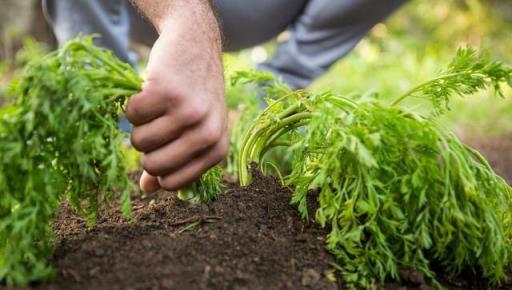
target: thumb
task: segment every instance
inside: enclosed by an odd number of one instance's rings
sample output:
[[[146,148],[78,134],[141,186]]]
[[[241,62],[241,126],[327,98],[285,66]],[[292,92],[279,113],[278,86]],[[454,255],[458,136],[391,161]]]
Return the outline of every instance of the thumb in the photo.
[[[156,191],[161,188],[159,183],[157,177],[152,176],[144,170],[140,179],[139,184],[141,190],[146,193],[152,193]]]

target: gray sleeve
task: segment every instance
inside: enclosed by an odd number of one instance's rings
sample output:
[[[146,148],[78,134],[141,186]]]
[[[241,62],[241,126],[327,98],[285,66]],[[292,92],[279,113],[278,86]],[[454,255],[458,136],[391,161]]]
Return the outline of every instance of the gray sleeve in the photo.
[[[136,60],[136,56],[129,51],[129,38],[130,26],[127,5],[129,5],[126,0],[43,0],[43,8],[59,44],[61,44],[75,37],[80,33],[85,35],[94,33],[101,36],[95,40],[96,44],[110,49],[121,59],[134,65]]]
[[[278,45],[277,53],[271,60],[260,65],[260,69],[274,72],[293,88],[304,88],[329,69],[332,64],[345,55],[362,39],[373,26],[384,19],[403,4],[406,0],[310,0],[302,15],[289,27],[289,39]]]

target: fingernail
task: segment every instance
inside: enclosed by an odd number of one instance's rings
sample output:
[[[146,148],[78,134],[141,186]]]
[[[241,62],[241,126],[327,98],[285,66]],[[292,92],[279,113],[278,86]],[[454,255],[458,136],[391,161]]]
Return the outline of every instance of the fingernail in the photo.
[[[160,186],[158,182],[157,178],[150,175],[145,171],[144,171],[140,179],[139,185],[141,190],[145,193],[152,193],[160,189]]]

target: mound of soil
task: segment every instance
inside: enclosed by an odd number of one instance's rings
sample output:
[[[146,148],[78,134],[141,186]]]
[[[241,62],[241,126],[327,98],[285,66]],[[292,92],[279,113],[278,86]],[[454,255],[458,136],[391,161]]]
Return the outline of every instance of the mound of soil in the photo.
[[[106,212],[93,230],[88,231],[83,220],[77,216],[64,204],[54,224],[57,237],[53,263],[57,269],[57,277],[52,284],[33,285],[30,289],[67,290],[79,290],[199,289],[253,290],[262,289],[344,289],[339,277],[335,283],[326,278],[334,276],[330,263],[334,260],[325,250],[325,237],[329,230],[303,222],[294,206],[289,205],[291,191],[280,186],[277,180],[256,175],[252,185],[244,188],[234,185],[227,185],[220,200],[208,206],[203,205],[191,207],[176,198],[174,193],[160,192],[151,195],[134,197],[134,222],[126,221],[115,207]],[[512,140],[498,140],[469,142],[486,156],[504,178],[512,182]],[[512,282],[497,288],[490,287],[487,283],[471,274],[465,274],[455,278],[446,277],[441,271],[437,273],[442,283],[452,289],[512,289]],[[402,271],[402,284],[388,283],[385,289],[433,289],[426,285],[421,275],[413,271]]]
[[[116,210],[106,214],[92,231],[87,231],[84,221],[72,213],[68,207],[63,207],[54,225],[58,238],[53,262],[58,270],[58,276],[53,284],[34,286],[34,289],[126,290],[147,289],[263,289],[338,289],[337,284],[325,278],[332,271],[330,255],[324,250],[326,231],[313,224],[303,224],[295,208],[289,204],[290,190],[282,187],[276,180],[257,176],[252,186],[244,188],[233,185],[227,186],[220,200],[209,206],[190,207],[176,198],[174,193],[160,192],[153,195],[139,198],[134,201],[135,223],[127,222]]]

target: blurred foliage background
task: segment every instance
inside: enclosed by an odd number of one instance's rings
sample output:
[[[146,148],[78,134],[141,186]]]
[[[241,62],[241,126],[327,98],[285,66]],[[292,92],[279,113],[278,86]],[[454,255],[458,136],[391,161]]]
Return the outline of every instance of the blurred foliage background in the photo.
[[[495,58],[512,64],[512,0],[432,0],[430,1],[410,1],[383,23],[376,25],[365,39],[363,39],[351,53],[334,65],[328,73],[314,83],[310,89],[317,91],[331,90],[338,93],[347,94],[355,92],[363,93],[369,91],[378,91],[383,99],[389,99],[400,94],[416,84],[428,79],[447,65],[458,47],[467,45],[487,51]],[[461,137],[477,137],[493,135],[509,135],[512,130],[512,94],[509,90],[505,99],[488,98],[485,94],[456,100],[452,105],[452,110],[443,118]],[[271,56],[275,43],[271,43],[232,55],[226,55],[226,68],[230,71],[251,67]],[[232,98],[237,98],[236,94],[228,94]],[[418,102],[412,106],[422,106]]]
[[[439,70],[446,66],[458,47],[468,45],[488,51],[495,58],[512,64],[512,0],[438,0],[424,1],[416,0],[409,2],[383,23],[376,25],[369,34],[351,53],[334,65],[328,73],[314,83],[310,89],[317,91],[331,90],[337,93],[347,94],[357,92],[378,91],[382,99],[389,99],[416,84],[431,77]],[[55,42],[41,12],[40,0],[1,0],[0,5],[0,104],[6,101],[5,93],[9,82],[26,61],[55,46]],[[442,118],[462,137],[508,135],[512,134],[512,93],[508,90],[506,99],[497,99],[488,97],[483,94],[456,101],[452,105],[452,111]],[[269,43],[233,54],[225,54],[226,76],[237,70],[252,68],[258,63],[270,58],[278,39]],[[228,93],[228,103],[231,109],[250,106],[256,110],[259,105],[256,97],[238,88],[229,88]],[[413,106],[421,107],[422,103],[414,103]]]

